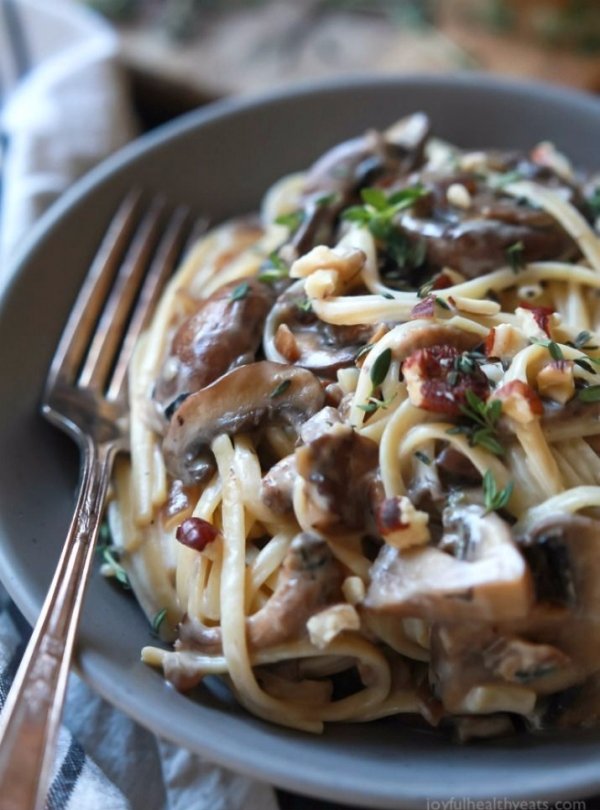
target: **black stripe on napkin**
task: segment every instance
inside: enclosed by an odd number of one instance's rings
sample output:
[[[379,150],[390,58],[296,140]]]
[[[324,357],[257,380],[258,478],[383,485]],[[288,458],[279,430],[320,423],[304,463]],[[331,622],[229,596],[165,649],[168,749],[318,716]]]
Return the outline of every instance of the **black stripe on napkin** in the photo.
[[[59,771],[53,781],[46,800],[45,810],[65,810],[83,769],[85,762],[85,754],[83,749],[79,743],[73,738]]]

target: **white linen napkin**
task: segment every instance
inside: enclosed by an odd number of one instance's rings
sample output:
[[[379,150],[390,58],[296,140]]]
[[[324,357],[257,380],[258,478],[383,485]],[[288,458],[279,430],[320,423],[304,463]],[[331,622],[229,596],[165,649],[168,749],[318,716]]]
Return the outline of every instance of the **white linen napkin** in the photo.
[[[0,288],[10,279],[10,257],[34,221],[79,176],[136,135],[136,127],[116,58],[117,44],[113,33],[98,19],[73,4],[56,0],[0,0],[0,66],[3,85],[13,85],[0,116],[0,122],[7,147],[2,165],[2,208],[0,220]],[[72,674],[47,810],[216,810],[278,810],[274,789],[224,770],[155,737],[96,696]],[[29,629],[0,586],[0,705],[1,709],[23,652]],[[9,2],[17,13],[32,60],[31,70],[19,84],[11,74],[10,53],[15,44],[4,12]]]

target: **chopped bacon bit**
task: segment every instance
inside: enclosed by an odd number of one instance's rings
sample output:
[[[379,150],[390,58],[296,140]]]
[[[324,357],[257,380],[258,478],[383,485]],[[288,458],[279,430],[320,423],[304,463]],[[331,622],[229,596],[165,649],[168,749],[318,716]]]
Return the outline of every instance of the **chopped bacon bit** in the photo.
[[[177,541],[188,547],[200,552],[204,551],[207,545],[214,541],[218,535],[218,531],[212,524],[205,520],[197,517],[190,517],[184,521],[177,527],[176,534]]]
[[[542,401],[536,391],[528,384],[520,380],[513,380],[497,389],[494,393],[492,398],[500,400],[503,404],[503,412],[517,421],[525,423],[537,416],[541,416],[544,410]]]
[[[429,318],[433,318],[435,314],[435,296],[430,295],[417,303],[412,309],[410,313],[410,319]]]
[[[545,332],[548,337],[551,337],[550,330],[550,317],[554,314],[555,310],[551,307],[539,306],[534,306],[527,302],[519,302],[520,307],[531,311],[534,319],[539,328]]]
[[[377,528],[380,534],[384,536],[394,531],[403,530],[407,529],[409,524],[402,521],[401,516],[400,498],[397,496],[386,498],[377,505],[375,513],[375,517]]]
[[[426,410],[456,416],[460,415],[462,406],[467,404],[466,393],[469,389],[481,399],[486,399],[489,391],[489,383],[485,375],[478,366],[473,365],[473,370],[468,372],[460,368],[458,361],[461,354],[456,348],[446,345],[437,345],[429,348],[416,350],[404,362],[402,368],[411,404]]]
[[[450,277],[445,272],[441,272],[434,278],[431,286],[431,290],[439,290],[447,288],[454,285],[454,283]]]

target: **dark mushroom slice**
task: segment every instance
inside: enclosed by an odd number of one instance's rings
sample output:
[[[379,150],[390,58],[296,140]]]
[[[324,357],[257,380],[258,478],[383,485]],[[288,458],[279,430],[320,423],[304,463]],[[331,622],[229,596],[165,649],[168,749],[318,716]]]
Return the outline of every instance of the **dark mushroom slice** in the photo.
[[[306,635],[306,623],[311,616],[330,604],[341,599],[342,571],[324,539],[313,534],[304,532],[294,538],[284,559],[275,591],[262,608],[246,620],[247,643],[252,650],[264,649]],[[217,627],[209,627],[187,617],[180,626],[180,636],[176,646],[177,650],[189,649],[218,651],[221,647],[221,630]]]
[[[412,243],[421,242],[425,248],[426,262],[431,270],[448,266],[470,278],[475,278],[509,263],[509,249],[520,244],[519,260],[528,262],[549,259],[571,259],[578,255],[579,249],[573,240],[550,214],[521,200],[505,194],[501,186],[495,189],[483,178],[474,172],[460,172],[450,175],[438,175],[425,171],[410,178],[425,187],[428,193],[417,202],[412,210],[398,214],[395,220],[398,232]],[[517,177],[525,177],[556,191],[579,207],[584,205],[580,191],[549,170],[524,161],[515,162]],[[453,184],[466,188],[467,204],[457,205],[447,193]]]
[[[358,434],[350,426],[338,424],[322,435],[296,450],[296,465],[299,475],[304,479],[303,490],[311,525],[316,531],[333,535],[340,532],[364,530],[369,523],[370,511],[370,496],[378,464],[378,445],[371,440]]]
[[[491,622],[435,623],[431,635],[430,681],[448,713],[457,714],[472,711],[478,714],[490,714],[502,710],[528,715],[533,713],[538,696],[550,694],[568,687],[581,676],[568,655],[553,645],[531,641],[516,634],[504,625],[498,626]]]
[[[523,247],[520,256],[526,262],[555,259],[562,260],[573,258],[578,254],[578,247],[559,227],[535,228],[522,225],[514,225],[480,216],[474,211],[471,215],[429,219],[421,219],[410,214],[401,215],[398,224],[400,232],[414,242],[421,240],[426,245],[426,258],[428,265],[435,269],[450,267],[468,278],[475,278],[509,264],[509,248],[520,243]]]
[[[181,397],[195,392],[208,385],[230,369],[253,361],[261,341],[264,322],[274,300],[273,289],[253,278],[235,280],[221,287],[208,298],[199,302],[197,310],[180,325],[173,338],[156,385],[154,398],[160,408],[164,411]]]
[[[295,460],[295,455],[290,455],[283,458],[267,471],[261,481],[260,494],[261,499],[265,505],[277,514],[285,514],[291,512],[293,508],[293,493],[294,485],[298,475]]]
[[[293,507],[293,488],[298,475],[295,454],[283,458],[278,462],[266,473],[261,482],[261,498],[268,507],[278,514],[284,514],[291,511]],[[310,442],[329,432],[334,425],[341,424],[341,418],[338,411],[330,406],[326,406],[301,425],[299,429],[299,437],[304,444]]]
[[[435,621],[454,621],[487,619],[499,621],[518,618],[527,615],[533,596],[530,576],[526,564],[513,539],[509,526],[494,513],[485,514],[483,508],[476,505],[467,505],[445,510],[443,546],[454,550],[454,555],[432,545],[401,551],[387,544],[382,547],[371,571],[371,581],[364,604],[367,609],[394,613],[399,616],[422,618]]]
[[[317,244],[331,242],[337,217],[344,208],[360,200],[359,193],[362,188],[375,184],[387,185],[407,175],[423,163],[425,146],[430,130],[429,120],[424,114],[418,113],[401,120],[385,132],[369,131],[363,136],[343,142],[327,152],[314,164],[307,174],[303,200],[303,219],[293,238],[293,243],[298,255],[304,254]]]
[[[578,616],[599,620],[600,613],[600,521],[570,513],[559,513],[545,518],[534,525],[519,540],[519,545],[532,573],[538,603],[567,608]],[[598,665],[600,669],[600,647],[597,653]]]
[[[324,404],[324,392],[318,380],[310,371],[296,367],[262,361],[241,366],[232,370],[201,390],[187,397],[174,413],[163,443],[163,450],[167,469],[171,476],[189,484],[206,480],[214,471],[214,461],[210,447],[214,438],[221,434],[234,435],[255,430],[265,424],[289,425],[298,429],[301,423],[318,411]]]
[[[305,307],[306,298],[302,281],[290,288],[278,298],[268,317],[265,331],[264,350],[267,358],[279,362],[289,362],[306,368],[327,379],[335,379],[337,370],[354,365],[356,354],[366,344],[373,333],[373,326],[369,325],[336,326],[320,320],[313,311]]]

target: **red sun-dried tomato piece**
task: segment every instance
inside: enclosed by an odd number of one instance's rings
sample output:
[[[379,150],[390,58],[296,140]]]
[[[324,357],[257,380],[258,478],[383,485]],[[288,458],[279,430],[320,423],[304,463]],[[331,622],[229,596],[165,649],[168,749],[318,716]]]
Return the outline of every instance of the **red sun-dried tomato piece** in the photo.
[[[219,532],[212,524],[205,520],[197,517],[190,517],[183,521],[176,529],[176,540],[186,546],[200,552],[204,550],[206,546],[215,540]]]

